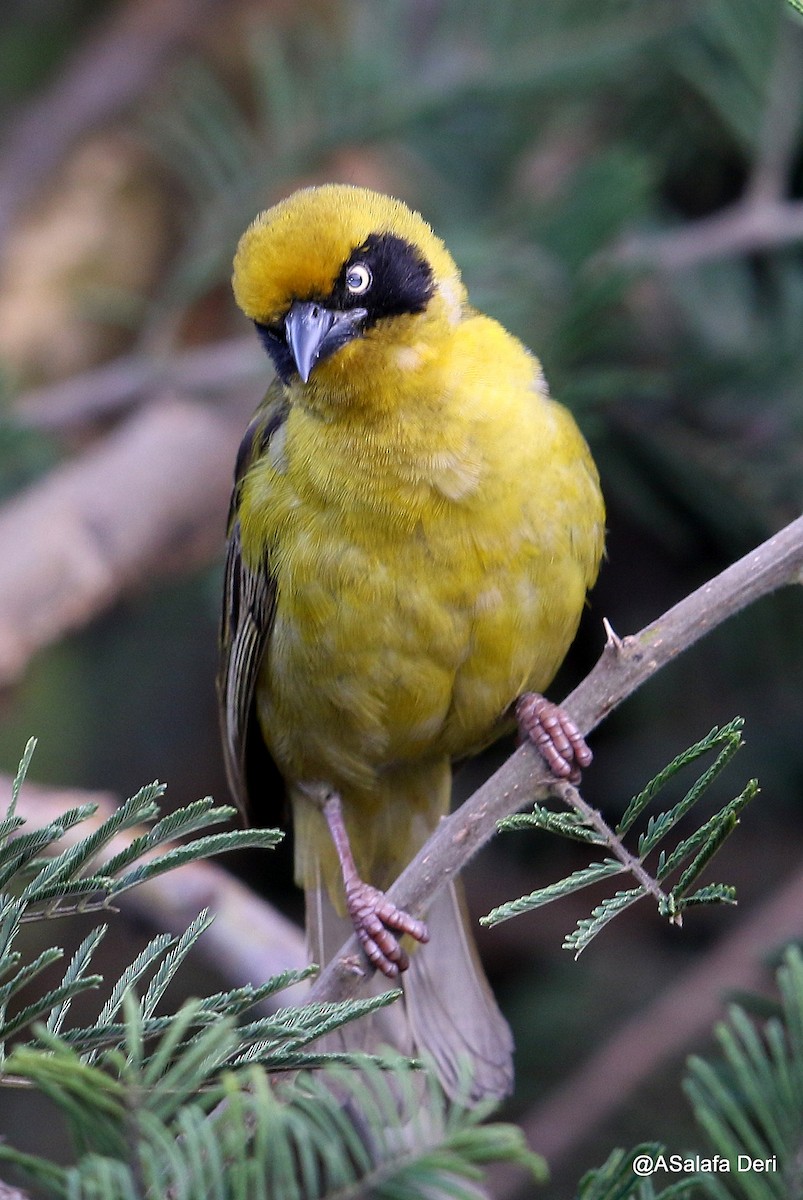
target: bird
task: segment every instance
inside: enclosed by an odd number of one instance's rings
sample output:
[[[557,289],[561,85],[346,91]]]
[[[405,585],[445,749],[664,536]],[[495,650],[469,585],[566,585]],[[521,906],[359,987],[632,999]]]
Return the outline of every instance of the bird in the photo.
[[[497,321],[471,308],[457,264],[424,218],[400,200],[363,187],[333,183],[299,189],[258,215],[241,237],[234,260],[233,295],[267,351],[276,375],[241,440],[228,524],[218,686],[224,753],[231,790],[247,822],[264,824],[279,789],[288,797],[294,831],[296,882],[305,890],[307,942],[314,961],[325,965],[355,929],[379,988],[400,983],[404,1000],[380,1011],[369,1031],[361,1020],[343,1028],[341,1046],[382,1044],[426,1057],[449,1095],[468,1085],[469,1102],[509,1094],[513,1080],[511,1033],[481,968],[458,883],[447,885],[425,914],[406,914],[388,901],[385,892],[449,810],[453,767],[514,729],[533,741],[556,776],[576,782],[592,754],[565,710],[543,697],[571,643],[604,552],[604,506],[593,456],[569,411],[551,397],[538,359]]]

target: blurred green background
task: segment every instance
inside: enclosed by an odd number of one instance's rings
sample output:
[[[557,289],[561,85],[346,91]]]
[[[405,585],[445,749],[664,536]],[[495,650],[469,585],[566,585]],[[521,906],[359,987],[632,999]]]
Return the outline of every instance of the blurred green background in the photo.
[[[539,355],[554,394],[573,409],[599,464],[609,512],[608,558],[554,698],[590,669],[603,644],[602,617],[622,635],[634,631],[799,513],[803,494],[803,21],[784,0],[337,0],[315,3],[163,3],[140,3],[8,1],[0,14],[0,104],[7,136],[0,148],[0,203],[14,163],[10,148],[27,112],[71,73],[90,72],[111,33],[126,34],[132,59],[165,38],[160,66],[119,102],[103,107],[68,136],[7,223],[0,286],[0,352],[7,392],[0,438],[0,493],[8,498],[109,434],[122,415],[42,431],[20,417],[27,393],[133,353],[166,355],[248,333],[228,293],[229,266],[238,235],[257,211],[302,183],[334,178],[391,191],[422,211],[458,259],[474,305],[500,319]],[[40,737],[33,773],[38,781],[128,793],[155,776],[167,781],[174,804],[208,793],[227,800],[218,741],[213,683],[225,512],[220,510],[220,554],[187,577],[152,579],[84,629],[41,651],[3,702],[0,767],[12,772],[30,733]],[[803,842],[803,614],[798,594],[779,594],[725,625],[645,687],[594,734],[595,764],[583,783],[586,798],[611,816],[675,753],[736,713],[746,717],[746,745],[717,793],[722,802],[756,775],[763,789],[718,863],[714,878],[735,881],[746,914],[796,867]],[[682,933],[668,928],[644,905],[611,928],[575,965],[559,944],[581,911],[565,903],[482,936],[483,951],[517,1038],[519,1084],[509,1112],[522,1114],[690,964],[702,962],[742,914],[722,910],[691,915]],[[657,1137],[678,1148],[692,1139],[676,1061],[627,1099],[616,1124],[596,1132],[542,1195],[571,1195],[575,1180],[614,1145]],[[468,891],[477,913],[583,864],[582,853],[542,835],[505,836],[471,867]],[[259,858],[238,864],[248,878],[293,912],[299,909],[287,876]],[[0,1096],[2,1130],[17,1142],[18,1098]],[[249,389],[254,405],[268,376],[268,361]],[[171,13],[181,35],[164,33]]]

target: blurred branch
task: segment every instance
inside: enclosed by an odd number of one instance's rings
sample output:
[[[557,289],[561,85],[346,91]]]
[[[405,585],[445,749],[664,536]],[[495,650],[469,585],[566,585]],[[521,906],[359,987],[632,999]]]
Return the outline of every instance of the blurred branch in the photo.
[[[803,517],[799,518],[637,633],[622,640],[608,628],[608,641],[595,667],[563,704],[582,732],[587,734],[627,697],[666,664],[734,613],[782,586],[803,581]],[[533,746],[525,744],[452,815],[443,819],[429,840],[388,891],[389,901],[413,913],[425,912],[430,901],[495,833],[498,822],[538,796],[555,793],[556,783]],[[370,976],[356,938],[352,937],[322,972],[310,995],[317,1002],[339,1000],[356,995]]]
[[[765,973],[761,962],[769,950],[800,938],[803,907],[803,869],[799,869],[746,919],[736,923],[698,965],[685,972],[674,986],[662,992],[646,1010],[626,1021],[609,1039],[521,1121],[529,1144],[545,1156],[554,1170],[607,1118],[617,1111],[662,1062],[685,1051],[696,1038],[708,1036],[722,1009],[723,997],[729,993],[755,990],[761,986]],[[493,1176],[493,1195],[499,1199],[516,1195],[520,1179],[501,1169]]]
[[[299,928],[222,868],[208,861],[192,862],[143,883],[123,894],[120,905],[158,930],[180,935],[205,907],[215,914],[214,921],[197,946],[209,965],[231,985],[258,984],[290,968],[300,968],[308,962],[303,935]],[[91,802],[99,807],[95,816],[64,833],[63,847],[78,842],[119,807],[116,798],[106,793],[46,788],[25,781],[16,812],[34,828],[54,822],[67,810]],[[104,854],[110,858],[124,848],[142,830],[131,830],[111,841]],[[305,988],[283,990],[274,1007],[304,1000]],[[6,811],[11,795],[11,778],[0,775],[0,810]],[[160,854],[170,847],[162,846]]]
[[[241,434],[239,422],[228,421],[200,405],[172,397],[146,407],[80,457],[59,468],[0,509],[0,687],[18,679],[33,653],[70,630],[80,628],[131,589],[154,575],[182,571],[211,559],[221,548],[230,487],[230,469]]]
[[[803,202],[788,200],[791,171],[798,151],[803,103],[803,29],[793,21],[781,21],[776,56],[767,87],[766,104],[756,144],[756,153],[741,199],[723,211],[667,233],[626,236],[611,252],[613,260],[620,263],[653,265],[665,270],[676,270],[719,258],[775,248],[803,240]]]
[[[757,145],[757,151],[746,190],[748,200],[780,200],[787,194],[791,171],[799,150],[799,139],[803,109],[803,28],[795,21],[781,21],[779,29],[777,50],[767,89],[767,98]]]
[[[153,84],[166,58],[194,32],[216,0],[133,0],[115,7],[110,17],[88,36],[50,87],[16,117],[0,151],[0,246],[14,218],[48,176],[56,168],[76,138],[117,116]]]
[[[749,195],[720,213],[693,222],[674,232],[652,235],[632,235],[622,240],[610,254],[614,262],[627,265],[646,265],[672,271],[720,258],[776,248],[803,240],[803,203]]]
[[[123,356],[110,363],[56,383],[28,390],[18,397],[14,406],[16,418],[27,426],[45,431],[63,431],[74,427],[117,416],[131,406],[148,398],[156,391],[177,391],[199,397],[212,396],[252,380],[265,379],[267,368],[266,357],[256,338],[251,334],[168,355],[163,358],[141,354]]]
[[[0,1182],[0,1200],[30,1200],[30,1196],[28,1192],[24,1192],[16,1188]]]

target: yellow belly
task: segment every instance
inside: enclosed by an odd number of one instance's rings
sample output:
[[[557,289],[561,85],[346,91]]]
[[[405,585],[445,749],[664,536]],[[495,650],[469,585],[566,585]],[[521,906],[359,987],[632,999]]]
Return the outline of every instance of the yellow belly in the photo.
[[[442,398],[423,415],[392,422],[325,421],[293,406],[280,453],[260,462],[246,477],[240,509],[244,553],[257,565],[267,552],[277,591],[275,617],[257,686],[258,717],[267,745],[288,782],[323,781],[341,791],[351,834],[360,843],[359,823],[401,804],[407,784],[413,807],[425,813],[431,788],[430,827],[444,807],[444,765],[487,744],[503,730],[512,704],[525,689],[542,690],[553,677],[574,635],[602,550],[602,504],[593,463],[570,415],[535,389],[533,360],[517,347],[510,387],[501,391],[483,353],[454,380],[464,393],[459,401]]]

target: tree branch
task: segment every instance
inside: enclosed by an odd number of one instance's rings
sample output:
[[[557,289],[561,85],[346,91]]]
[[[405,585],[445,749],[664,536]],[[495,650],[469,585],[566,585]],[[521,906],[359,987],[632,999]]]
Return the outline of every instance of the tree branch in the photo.
[[[803,517],[799,518],[636,634],[621,640],[610,631],[602,656],[590,673],[563,703],[582,732],[587,734],[627,697],[665,665],[730,616],[769,593],[785,585],[803,582]],[[533,747],[525,744],[453,814],[443,819],[437,829],[387,893],[392,903],[413,913],[424,912],[433,898],[495,833],[497,822],[552,788],[554,780]],[[352,937],[322,972],[309,997],[316,1002],[340,1000],[357,995],[370,974],[356,938]]]
[[[803,202],[748,196],[719,213],[697,220],[674,231],[652,235],[634,235],[627,237],[612,250],[611,256],[617,263],[653,265],[665,270],[677,270],[725,257],[776,248],[803,240]]]
[[[14,402],[14,414],[22,424],[35,429],[60,432],[115,417],[158,392],[173,391],[203,399],[230,393],[241,385],[264,383],[268,372],[266,354],[251,333],[161,356],[136,352],[64,380],[25,391]]]
[[[197,403],[171,398],[146,406],[80,457],[60,467],[0,508],[0,687],[15,682],[34,653],[69,630],[81,627],[145,579],[209,561],[219,552],[231,484],[231,464],[241,435],[240,422],[227,419]]]
[[[794,21],[781,21],[776,57],[768,84],[761,129],[756,139],[756,152],[742,198],[722,211],[664,233],[627,236],[612,249],[611,258],[618,263],[652,265],[672,271],[720,258],[775,248],[803,240],[803,202],[788,200],[791,172],[796,153],[803,106],[803,32]]]

